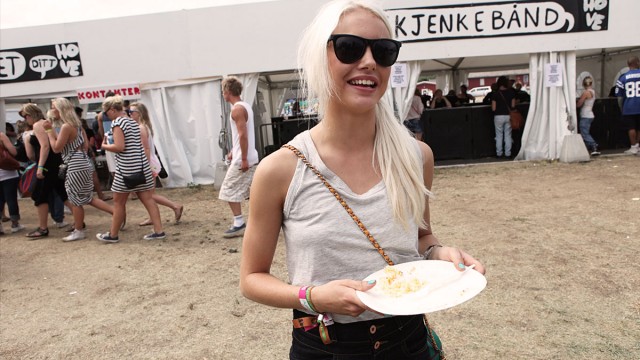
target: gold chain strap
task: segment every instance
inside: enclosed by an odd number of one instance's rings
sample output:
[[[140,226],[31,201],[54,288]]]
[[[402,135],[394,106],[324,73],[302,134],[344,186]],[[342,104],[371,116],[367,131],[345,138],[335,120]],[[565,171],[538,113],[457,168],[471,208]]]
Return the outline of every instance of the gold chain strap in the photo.
[[[390,266],[394,265],[393,261],[389,257],[375,239],[362,222],[340,195],[325,178],[306,158],[298,149],[291,145],[287,144],[281,146],[290,150],[312,171],[334,196],[343,207],[359,228],[386,262]],[[429,337],[434,350],[440,354],[440,360],[446,360],[444,353],[441,349],[439,349],[431,330],[426,314],[423,315],[424,322],[428,330]]]

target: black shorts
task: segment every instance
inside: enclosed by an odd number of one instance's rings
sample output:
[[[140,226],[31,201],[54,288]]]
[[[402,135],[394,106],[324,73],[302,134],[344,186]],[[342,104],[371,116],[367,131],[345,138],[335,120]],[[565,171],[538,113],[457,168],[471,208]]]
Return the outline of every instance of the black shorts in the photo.
[[[640,114],[635,114],[633,115],[623,115],[621,120],[623,129],[626,130],[630,130],[634,129],[640,131]]]
[[[31,197],[34,202],[35,207],[49,202],[49,195],[51,191],[55,191],[63,201],[67,201],[68,197],[65,188],[64,184],[64,180],[58,178],[57,169],[56,167],[56,171],[48,171],[44,172],[44,179],[37,179],[36,185]]]

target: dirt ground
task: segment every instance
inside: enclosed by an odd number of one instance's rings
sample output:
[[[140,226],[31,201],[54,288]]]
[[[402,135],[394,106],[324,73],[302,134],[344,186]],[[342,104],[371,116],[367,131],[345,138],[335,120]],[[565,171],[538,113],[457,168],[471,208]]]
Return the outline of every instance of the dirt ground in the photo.
[[[487,268],[488,287],[470,302],[430,315],[431,322],[442,338],[450,359],[640,359],[640,272],[637,264],[640,245],[640,157],[603,157],[586,164],[522,162],[436,169],[434,188],[437,197],[432,203],[432,225],[441,242],[462,247],[483,261]],[[168,197],[185,202],[185,213],[181,225],[172,224],[173,211],[162,207],[168,238],[158,241],[142,241],[143,234],[151,229],[137,226],[145,214],[139,201],[129,203],[129,223],[118,244],[102,244],[93,235],[106,230],[111,219],[92,208],[87,209],[88,239],[64,244],[62,230],[52,229],[50,238],[28,242],[23,233],[0,236],[0,359],[286,359],[290,341],[290,310],[268,308],[244,299],[238,291],[238,272],[242,239],[223,239],[220,234],[232,222],[227,205],[217,200],[217,193],[210,185],[159,191]],[[31,229],[37,223],[31,201],[21,200],[22,222]],[[283,246],[279,246],[272,272],[286,280]]]

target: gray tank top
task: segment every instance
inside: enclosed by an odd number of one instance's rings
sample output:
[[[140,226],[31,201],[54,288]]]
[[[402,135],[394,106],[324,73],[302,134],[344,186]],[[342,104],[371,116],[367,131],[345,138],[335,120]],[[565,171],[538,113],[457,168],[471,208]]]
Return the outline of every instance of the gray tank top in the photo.
[[[384,268],[387,264],[342,206],[317,177],[303,162],[299,160],[285,199],[282,226],[286,245],[288,274],[292,285],[321,285],[333,280],[344,279],[361,280],[372,273]],[[309,131],[305,131],[294,138],[290,143],[304,154],[311,164],[315,166],[346,201],[394,263],[398,264],[422,259],[418,249],[418,227],[412,220],[407,230],[394,222],[390,204],[387,197],[386,186],[382,181],[363,194],[356,194],[322,162],[313,142]],[[341,323],[346,323],[379,318],[380,316],[371,312],[365,312],[356,318],[343,315],[334,315],[334,321]]]

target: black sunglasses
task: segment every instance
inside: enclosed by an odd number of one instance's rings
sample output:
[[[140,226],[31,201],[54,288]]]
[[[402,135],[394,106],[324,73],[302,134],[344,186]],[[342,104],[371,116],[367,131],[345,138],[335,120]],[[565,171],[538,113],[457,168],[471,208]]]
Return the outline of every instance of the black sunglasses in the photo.
[[[364,56],[367,47],[370,47],[373,57],[377,64],[384,67],[389,67],[395,63],[399,54],[399,50],[402,44],[396,40],[388,39],[366,39],[358,36],[345,34],[336,34],[329,37],[328,42],[333,42],[334,51],[338,60],[346,64],[352,64],[359,60]]]

